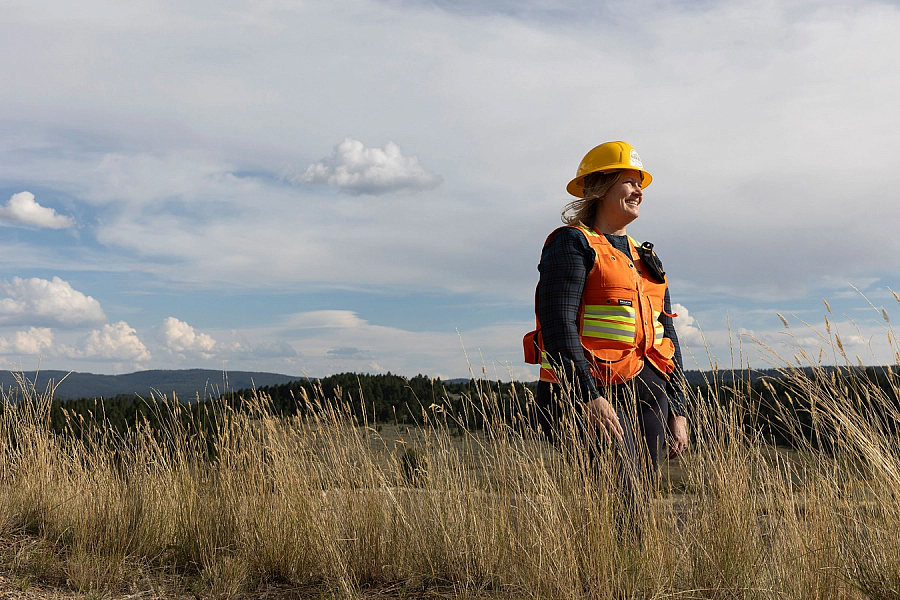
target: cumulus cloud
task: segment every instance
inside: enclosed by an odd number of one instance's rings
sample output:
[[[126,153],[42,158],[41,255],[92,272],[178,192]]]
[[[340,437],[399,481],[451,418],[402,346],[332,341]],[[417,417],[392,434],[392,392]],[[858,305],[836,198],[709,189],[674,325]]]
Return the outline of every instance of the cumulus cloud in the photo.
[[[691,317],[687,308],[680,304],[676,303],[672,305],[673,311],[678,315],[673,320],[680,342],[684,343],[690,346],[700,347],[704,345],[704,340],[700,329],[694,317]]]
[[[32,355],[41,354],[45,349],[49,349],[53,343],[53,334],[50,328],[38,328],[32,327],[25,331],[20,331],[16,332],[9,337],[4,336],[0,337],[0,354],[25,354]]]
[[[145,361],[151,358],[150,352],[137,336],[137,331],[123,321],[104,325],[101,329],[90,332],[83,340],[80,349],[74,349],[70,353],[73,358],[132,361]]]
[[[10,281],[0,281],[0,293],[7,295],[0,298],[0,324],[9,325],[49,325],[69,328],[98,325],[105,322],[107,318],[97,300],[72,288],[70,284],[58,277],[48,280],[37,278],[24,279],[14,276]]]
[[[398,145],[389,141],[384,148],[366,148],[362,142],[349,137],[335,147],[332,155],[310,165],[303,174],[294,178],[293,183],[325,184],[338,187],[343,191],[353,194],[369,194],[374,195],[403,190],[414,191],[434,188],[442,182],[442,177],[428,172],[419,164],[418,158],[414,156],[408,157],[403,155]]]
[[[35,201],[35,197],[31,192],[25,191],[12,195],[6,205],[0,207],[0,220],[46,228],[57,229],[68,228],[74,226],[75,222],[73,218],[58,214],[54,209],[42,206]]]
[[[161,335],[166,348],[171,352],[183,356],[187,354],[198,354],[204,358],[212,358],[212,352],[216,346],[215,340],[207,334],[196,332],[192,326],[173,317],[169,317],[164,320],[161,331]]]

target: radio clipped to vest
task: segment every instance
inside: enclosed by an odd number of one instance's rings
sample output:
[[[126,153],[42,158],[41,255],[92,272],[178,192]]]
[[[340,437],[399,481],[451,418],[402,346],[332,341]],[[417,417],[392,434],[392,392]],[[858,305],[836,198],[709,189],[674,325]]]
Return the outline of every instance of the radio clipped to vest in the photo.
[[[651,275],[660,283],[665,283],[665,273],[661,262],[653,250],[654,246],[651,242],[645,241],[642,245],[636,248],[639,255],[645,266]]]

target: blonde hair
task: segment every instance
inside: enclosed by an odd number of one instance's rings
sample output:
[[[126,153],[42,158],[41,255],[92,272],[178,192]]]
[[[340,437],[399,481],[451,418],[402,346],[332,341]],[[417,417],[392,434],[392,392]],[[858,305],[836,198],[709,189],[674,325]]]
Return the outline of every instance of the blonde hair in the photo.
[[[593,227],[596,216],[597,208],[601,200],[617,180],[622,170],[617,170],[606,172],[590,173],[584,177],[584,194],[582,198],[578,198],[568,203],[564,208],[561,214],[561,218],[564,224],[578,226]]]

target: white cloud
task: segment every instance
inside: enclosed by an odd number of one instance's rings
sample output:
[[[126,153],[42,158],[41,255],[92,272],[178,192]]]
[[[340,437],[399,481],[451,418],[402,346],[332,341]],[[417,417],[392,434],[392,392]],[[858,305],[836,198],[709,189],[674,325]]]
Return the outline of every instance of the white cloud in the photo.
[[[371,360],[373,354],[369,351],[353,347],[342,347],[329,350],[325,353],[330,357],[348,360]]]
[[[267,340],[257,344],[252,343],[240,332],[233,329],[230,333],[233,340],[224,342],[217,342],[216,349],[217,358],[229,360],[282,359],[291,360],[300,355],[291,344],[283,340]],[[270,330],[269,335],[273,334]]]
[[[403,155],[398,145],[389,141],[384,148],[366,148],[362,142],[349,137],[334,147],[333,155],[310,165],[303,174],[292,179],[296,183],[327,184],[353,194],[381,194],[404,190],[421,190],[434,188],[442,182],[442,178],[426,171],[415,156],[407,157]]]
[[[199,361],[293,359],[299,355],[290,343],[279,339],[268,339],[255,343],[250,341],[240,332],[234,330],[229,334],[218,333],[219,340],[206,333],[198,332],[194,327],[174,317],[168,317],[156,331],[156,337],[169,355],[183,361],[188,360]]]
[[[281,340],[263,342],[251,347],[250,354],[257,358],[290,358],[297,357],[298,354],[291,344]]]
[[[132,154],[119,152],[105,154],[89,168],[91,177],[85,198],[96,203],[111,203],[115,206],[126,205],[156,205],[161,202],[174,202],[183,207],[189,206],[193,210],[206,208],[207,203],[217,201],[220,209],[226,204],[230,204],[243,197],[258,193],[259,185],[252,179],[241,178],[234,175],[234,167],[204,151],[171,150],[164,152],[155,153],[145,152]]]
[[[780,367],[799,364],[806,366],[817,364],[846,364],[856,365],[860,362],[869,365],[896,365],[898,346],[896,338],[891,334],[881,319],[857,321],[829,319],[828,325],[823,321],[814,320],[802,322],[793,315],[785,314],[791,327],[785,328],[780,320],[772,314],[773,328],[760,331],[741,331],[744,354],[767,367]],[[718,337],[723,338],[727,332],[716,332]]]
[[[51,329],[47,328],[38,328],[32,327],[25,331],[18,331],[14,333],[10,337],[0,336],[0,354],[18,354],[37,355],[52,347],[54,337]]]
[[[80,348],[74,349],[69,349],[68,354],[73,358],[80,358],[98,360],[131,361],[136,362],[150,360],[151,354],[138,337],[136,330],[123,321],[112,324],[106,324],[101,329],[93,331],[86,335],[82,341]]]
[[[187,354],[197,354],[204,358],[211,358],[217,342],[209,335],[196,332],[192,326],[173,317],[168,317],[163,322],[161,333],[166,349],[183,357]]]
[[[691,317],[687,308],[681,304],[675,303],[671,306],[676,316],[673,320],[678,336],[680,342],[694,348],[699,349],[704,346],[704,342],[703,335],[694,317]]]
[[[356,312],[344,310],[321,310],[319,311],[310,311],[291,315],[288,320],[287,326],[303,329],[308,328],[328,328],[349,329],[358,328],[367,325],[367,322],[359,318]]]
[[[16,276],[8,281],[0,281],[0,291],[7,296],[0,298],[0,324],[9,325],[51,325],[68,328],[96,325],[106,321],[106,317],[98,301],[93,298],[73,289],[69,283],[55,276],[52,280],[36,278],[23,279]]]
[[[56,229],[68,228],[74,226],[75,222],[71,217],[60,215],[52,208],[42,206],[36,202],[33,193],[24,191],[13,195],[5,206],[0,207],[0,221],[6,221],[47,228]]]
[[[389,371],[408,375],[450,373],[455,377],[468,376],[470,360],[475,375],[508,380],[510,375],[525,380],[536,380],[538,368],[523,362],[521,340],[524,333],[533,328],[533,322],[510,322],[468,329],[459,333],[451,327],[430,331],[413,331],[399,327],[379,325],[360,318],[353,311],[313,311],[291,315],[284,326],[274,331],[291,338],[292,345],[302,352],[302,357],[292,361],[295,369],[316,376],[345,371],[358,371],[365,366],[373,372]]]

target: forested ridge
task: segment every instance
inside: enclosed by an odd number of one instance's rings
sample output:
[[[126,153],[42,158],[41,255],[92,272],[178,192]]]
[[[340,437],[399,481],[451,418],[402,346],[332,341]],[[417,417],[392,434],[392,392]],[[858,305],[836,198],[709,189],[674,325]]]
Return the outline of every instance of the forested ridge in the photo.
[[[58,433],[79,433],[87,427],[95,427],[102,423],[117,433],[123,433],[138,423],[146,423],[153,429],[159,428],[160,416],[176,409],[184,423],[194,426],[210,423],[221,409],[245,410],[263,404],[276,415],[291,416],[309,410],[315,410],[318,403],[342,400],[358,420],[376,423],[418,424],[435,406],[451,414],[465,414],[465,398],[477,397],[479,390],[491,390],[500,400],[503,416],[511,414],[511,402],[523,403],[527,397],[526,388],[534,391],[536,383],[476,381],[446,383],[420,374],[410,379],[389,373],[372,375],[368,374],[342,373],[319,379],[294,380],[288,383],[235,391],[211,400],[190,403],[131,395],[119,395],[112,398],[83,398],[75,400],[52,399],[49,415],[51,429]],[[468,425],[481,427],[484,415],[469,411]]]
[[[140,423],[158,429],[161,416],[175,410],[184,423],[194,428],[207,427],[222,410],[247,410],[263,401],[274,414],[289,416],[316,409],[317,402],[342,400],[356,418],[372,423],[419,424],[437,409],[473,427],[481,427],[486,416],[478,400],[489,392],[498,400],[489,417],[509,421],[510,415],[518,413],[535,389],[537,383],[501,382],[475,379],[464,382],[448,382],[420,375],[408,379],[399,375],[342,373],[316,380],[307,379],[233,392],[211,400],[190,403],[129,395],[100,399],[52,400],[49,412],[50,427],[59,434],[79,435],[90,428],[103,428],[122,434]],[[740,381],[737,376],[709,377],[710,384],[690,384],[694,394],[713,394],[723,404],[739,397],[746,405],[744,426],[781,445],[792,445],[798,435],[808,439],[812,436],[812,404],[817,397],[834,392],[854,392],[861,402],[872,402],[872,390],[881,390],[872,410],[879,412],[878,403],[900,403],[900,392],[891,382],[884,367],[862,369],[822,371],[815,378],[799,372],[795,376],[771,377]],[[780,425],[788,412],[796,425],[786,432]],[[898,424],[885,421],[885,428],[896,433]],[[16,393],[13,389],[10,399],[16,403]]]

